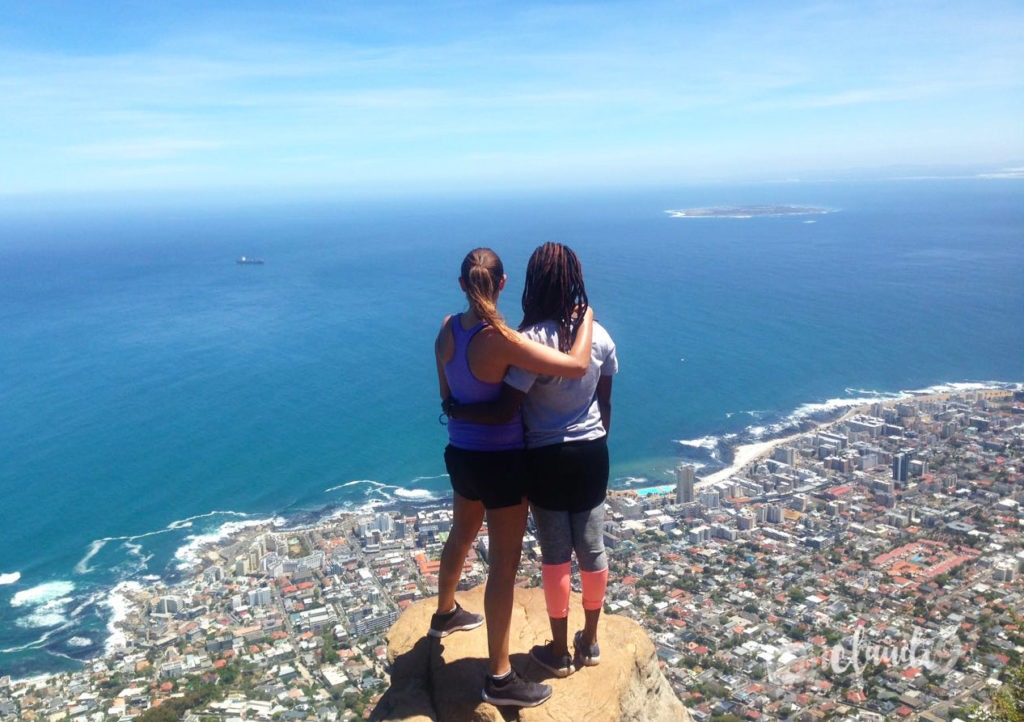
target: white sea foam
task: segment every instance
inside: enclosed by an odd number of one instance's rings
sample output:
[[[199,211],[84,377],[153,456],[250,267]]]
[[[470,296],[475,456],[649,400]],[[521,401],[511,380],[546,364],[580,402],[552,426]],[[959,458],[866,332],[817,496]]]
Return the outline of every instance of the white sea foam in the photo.
[[[137,592],[143,588],[139,583],[132,581],[123,581],[113,588],[104,603],[111,609],[111,615],[107,625],[108,637],[105,643],[105,651],[108,655],[116,649],[128,645],[126,636],[117,625],[127,619],[132,603],[126,593]]]
[[[67,609],[74,601],[70,595],[74,590],[74,584],[67,581],[55,581],[17,592],[11,600],[10,605],[15,608],[27,608],[27,612],[16,619],[15,624],[23,628],[47,628],[58,627],[68,622]]]
[[[404,489],[400,488],[395,491],[395,496],[404,499],[421,502],[434,500],[438,498],[434,494],[427,490],[423,489]]]
[[[717,436],[710,435],[696,439],[684,440],[676,440],[678,444],[683,447],[687,447],[688,450],[683,452],[686,456],[690,457],[694,456],[703,457],[719,461],[721,445],[728,442],[736,434],[725,434],[727,435]],[[691,460],[687,458],[687,464]]]
[[[1024,384],[995,381],[987,381],[985,382],[951,382],[915,390],[905,390],[900,393],[904,396],[915,396],[951,393],[962,393],[994,388],[1002,388],[1016,390],[1024,389]]]
[[[45,583],[29,589],[17,592],[10,601],[11,607],[36,606],[44,605],[56,600],[68,597],[75,589],[74,583],[67,581],[55,581]]]
[[[0,653],[12,653],[44,647],[52,636],[71,627],[79,613],[96,599],[97,595],[93,595],[80,603],[69,611],[75,600],[71,595],[76,586],[71,582],[61,580],[47,583],[16,593],[10,603],[12,607],[26,610],[24,614],[15,620],[15,626],[27,629],[47,629],[44,634],[32,641],[16,647],[0,649]]]
[[[43,634],[38,638],[25,644],[14,647],[0,649],[0,653],[13,653],[20,652],[32,649],[38,649],[44,646],[50,638],[52,636],[68,627],[72,623],[68,622],[61,626],[51,629]]]
[[[86,637],[79,636],[75,636],[70,638],[67,642],[68,645],[74,647],[87,647],[92,645],[92,640]]]
[[[88,564],[104,547],[107,543],[117,541],[126,542],[126,548],[144,560],[143,567],[148,558],[141,555],[141,546],[133,545],[137,548],[133,551],[131,543],[141,539],[192,527],[194,521],[215,516],[247,517],[249,515],[241,512],[217,510],[170,522],[167,526],[161,529],[134,535],[126,535],[102,538],[92,541],[83,558],[74,567],[76,574],[86,574],[94,570]]]
[[[743,410],[736,412],[727,412],[726,415],[727,419],[737,415],[747,415],[755,419],[759,419],[768,412],[760,410]]]
[[[360,504],[351,503],[350,508],[357,513],[371,513],[376,511],[377,509],[388,506],[390,498],[386,499],[374,499],[366,501]]]
[[[410,484],[415,484],[422,481],[427,481],[437,479],[446,479],[450,476],[446,473],[439,474],[430,476],[419,476],[415,477],[411,480]]]
[[[921,396],[951,393],[962,393],[994,388],[1016,388],[1021,384],[1011,384],[1003,382],[991,381],[987,382],[955,382],[940,384],[916,390],[905,390],[897,392],[890,392],[849,388],[845,391],[858,395],[847,398],[830,399],[824,402],[803,404],[790,415],[789,420],[798,421],[825,414],[831,414],[842,410],[865,406],[882,401],[895,401]]]
[[[728,434],[721,437],[721,441],[726,442],[741,437],[746,440],[753,441],[775,437],[781,434],[791,433],[795,427],[804,421],[835,417],[843,411],[871,404],[883,400],[895,400],[904,397],[899,394],[886,394],[882,392],[873,392],[861,391],[864,395],[803,404],[789,414],[774,423],[766,425],[753,425],[746,427],[741,434]],[[743,412],[759,418],[768,412]]]
[[[716,449],[719,442],[719,437],[713,436],[705,436],[697,439],[685,440],[677,440],[677,443],[683,446],[688,446],[694,448],[701,448],[709,450],[713,450]]]
[[[399,499],[419,503],[434,501],[440,498],[437,494],[428,490],[395,485],[369,479],[360,479],[351,481],[325,489],[323,493],[329,493],[356,486],[363,486],[367,487],[364,491],[364,500],[358,502],[352,501],[343,502],[341,510],[335,512],[335,516],[347,513],[372,513],[380,507]],[[415,484],[421,481],[447,478],[447,474],[416,477],[409,484]]]
[[[286,520],[281,517],[254,519],[224,523],[213,532],[187,536],[187,543],[175,551],[175,557],[180,563],[176,566],[180,570],[184,570],[194,567],[201,559],[201,553],[203,549],[247,528],[265,525],[282,526],[286,524]]]
[[[75,565],[74,570],[76,574],[86,574],[92,571],[92,567],[88,566],[91,560],[107,543],[108,539],[99,539],[91,542],[89,547],[86,553],[80,561]]]
[[[390,501],[390,497],[387,499],[373,499],[362,502],[345,501],[332,511],[328,518],[335,519],[351,515],[363,515],[374,514],[378,509],[389,506]]]
[[[135,557],[134,563],[130,562],[126,562],[127,568],[127,572],[133,575],[148,568],[148,562],[153,558],[154,554],[144,554],[142,544],[129,541],[124,541],[122,546],[130,556]],[[119,568],[124,565],[118,565]]]
[[[4,573],[0,574],[0,586],[13,584],[19,581],[21,577],[21,573],[16,571],[9,573]]]
[[[824,402],[809,403],[801,405],[788,417],[788,421],[799,421],[816,416],[831,414],[842,410],[871,404],[879,401],[878,397],[858,397],[856,398],[842,398],[830,399]]]
[[[49,649],[51,650],[47,650],[48,654],[66,659],[72,662],[78,662],[82,661],[71,656],[54,649]]]
[[[367,479],[360,479],[358,480],[354,480],[325,489],[323,493],[329,493],[353,486],[362,485],[367,485],[379,488],[385,488],[390,486],[378,481]]]
[[[41,629],[57,627],[69,621],[60,611],[50,611],[40,610],[18,618],[15,621],[16,626],[29,629]]]
[[[892,399],[899,397],[899,393],[890,392],[871,389],[863,389],[848,387],[844,391],[852,397],[857,397],[874,398],[879,400]]]

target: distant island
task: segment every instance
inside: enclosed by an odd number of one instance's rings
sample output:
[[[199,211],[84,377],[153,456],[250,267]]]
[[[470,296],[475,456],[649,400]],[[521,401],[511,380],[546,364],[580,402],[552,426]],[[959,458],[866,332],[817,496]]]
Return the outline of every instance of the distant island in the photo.
[[[830,209],[806,206],[778,205],[745,205],[743,206],[729,206],[703,207],[665,211],[670,217],[677,218],[747,218],[765,216],[814,215],[830,213]]]

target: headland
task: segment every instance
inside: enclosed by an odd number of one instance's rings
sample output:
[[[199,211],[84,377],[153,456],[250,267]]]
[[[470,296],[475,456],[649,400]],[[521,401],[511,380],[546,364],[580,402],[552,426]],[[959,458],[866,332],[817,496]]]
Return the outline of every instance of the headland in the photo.
[[[830,209],[806,206],[782,205],[742,205],[738,206],[728,206],[700,207],[676,210],[665,210],[666,214],[673,218],[722,218],[743,219],[768,216],[788,216],[819,215],[834,212]]]

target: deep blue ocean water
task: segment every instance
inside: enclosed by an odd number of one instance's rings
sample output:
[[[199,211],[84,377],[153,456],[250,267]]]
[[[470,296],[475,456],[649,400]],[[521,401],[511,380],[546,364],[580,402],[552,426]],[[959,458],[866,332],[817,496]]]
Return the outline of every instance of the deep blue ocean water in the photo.
[[[695,187],[610,193],[291,204],[33,212],[0,209],[0,583],[0,673],[19,677],[72,667],[105,647],[114,584],[175,572],[201,534],[216,534],[223,525],[397,498],[431,499],[447,492],[432,342],[443,315],[463,306],[456,279],[463,254],[478,244],[501,253],[510,279],[500,307],[516,323],[525,261],[538,242],[555,239],[575,248],[583,262],[591,303],[617,343],[621,372],[615,383],[611,447],[616,485],[666,482],[679,459],[700,451],[700,440],[731,434],[755,435],[810,405],[951,383],[1024,380],[1024,181],[975,180]],[[828,215],[734,219],[673,219],[666,209],[756,203],[803,204],[835,209]],[[235,264],[241,254],[265,259],[263,266]]]

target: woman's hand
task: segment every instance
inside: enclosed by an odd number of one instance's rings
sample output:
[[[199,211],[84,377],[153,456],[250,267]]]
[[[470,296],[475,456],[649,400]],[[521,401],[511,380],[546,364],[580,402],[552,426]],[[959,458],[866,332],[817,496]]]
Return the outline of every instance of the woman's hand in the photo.
[[[458,403],[454,396],[449,394],[441,403],[442,413],[449,417],[453,417],[454,408]]]

